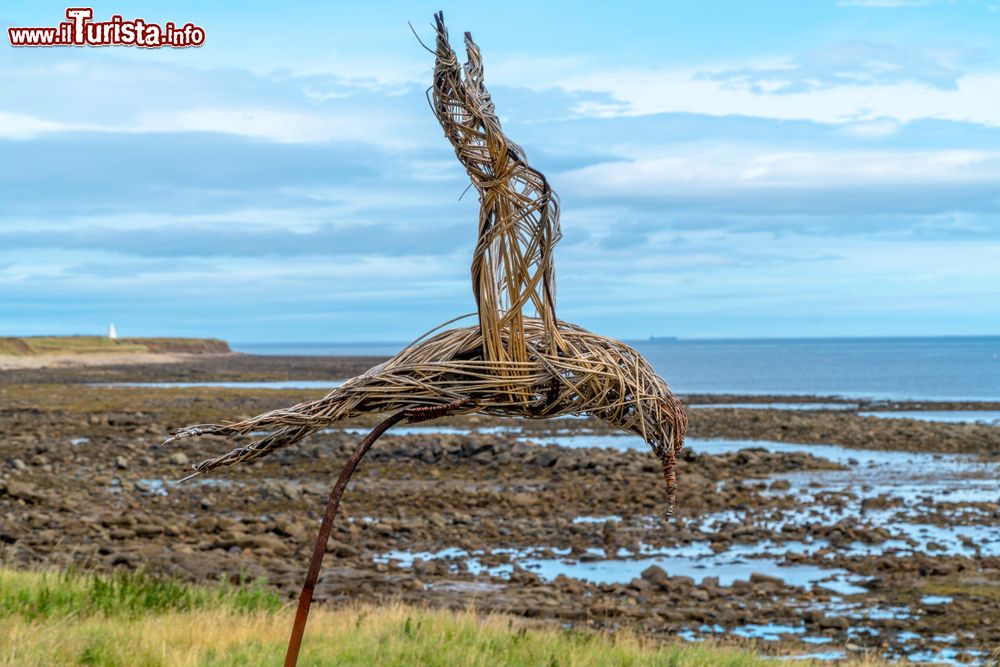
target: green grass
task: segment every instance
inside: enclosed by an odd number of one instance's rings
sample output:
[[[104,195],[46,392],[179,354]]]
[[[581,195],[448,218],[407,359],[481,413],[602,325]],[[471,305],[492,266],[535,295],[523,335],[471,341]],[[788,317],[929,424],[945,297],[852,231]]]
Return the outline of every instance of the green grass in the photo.
[[[65,336],[53,337],[38,336],[34,337],[0,337],[0,355],[9,356],[31,356],[51,354],[137,353],[144,352],[229,352],[228,344],[223,341],[215,339],[181,338],[126,338],[112,339],[102,336]]]
[[[15,616],[28,620],[46,619],[69,616],[139,617],[145,614],[212,609],[223,607],[240,613],[275,612],[283,606],[282,600],[260,580],[249,581],[233,584],[223,580],[211,587],[196,586],[175,580],[151,576],[143,571],[119,571],[111,575],[64,573],[27,573],[0,569],[0,618]]]
[[[141,574],[90,575],[34,573],[0,569],[0,665],[83,665],[109,667],[259,666],[281,664],[294,611],[257,581],[236,585],[196,586]],[[356,605],[338,609],[314,608],[299,663],[304,666],[337,665],[364,665],[452,667],[458,665],[570,667],[626,666],[631,667],[770,667],[777,663],[749,650],[723,646],[712,642],[692,643],[656,641],[624,630],[614,635],[529,625],[523,619],[495,614],[420,609],[395,603],[377,607]],[[880,663],[860,660],[851,665],[875,665]],[[789,665],[812,664],[807,662],[782,662]]]

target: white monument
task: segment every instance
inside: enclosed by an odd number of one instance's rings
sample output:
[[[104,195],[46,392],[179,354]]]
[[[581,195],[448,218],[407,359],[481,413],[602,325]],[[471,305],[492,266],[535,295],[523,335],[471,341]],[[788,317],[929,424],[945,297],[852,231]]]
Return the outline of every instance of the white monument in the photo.
[[[118,338],[117,332],[114,324],[110,323],[107,336],[108,338],[113,340]]]

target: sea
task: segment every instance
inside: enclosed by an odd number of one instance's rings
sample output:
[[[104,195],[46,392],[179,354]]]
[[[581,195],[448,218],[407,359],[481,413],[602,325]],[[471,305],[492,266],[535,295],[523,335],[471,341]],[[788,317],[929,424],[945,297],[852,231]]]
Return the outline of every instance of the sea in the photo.
[[[975,337],[877,338],[727,339],[658,339],[647,341],[629,341],[668,382],[675,392],[686,394],[799,395],[835,396],[870,400],[1000,401],[1000,336]],[[234,343],[233,350],[251,354],[328,356],[357,355],[390,356],[405,347],[405,343]]]

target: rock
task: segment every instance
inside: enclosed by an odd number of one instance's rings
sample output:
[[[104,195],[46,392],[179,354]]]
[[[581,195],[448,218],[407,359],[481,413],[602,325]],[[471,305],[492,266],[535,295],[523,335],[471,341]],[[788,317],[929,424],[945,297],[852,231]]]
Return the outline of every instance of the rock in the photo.
[[[359,555],[358,549],[348,544],[339,542],[329,541],[326,547],[326,552],[331,553],[340,558],[352,558]]]
[[[413,591],[421,591],[425,590],[425,586],[423,582],[416,578],[405,578],[401,583],[402,587],[406,590]]]
[[[137,536],[142,537],[151,537],[163,534],[164,530],[161,526],[153,524],[140,524],[135,526],[134,531]]]
[[[11,463],[12,467],[17,470],[26,470],[28,467],[26,463],[20,458],[15,458]]]
[[[189,457],[182,452],[176,452],[171,454],[169,458],[169,462],[174,465],[187,465],[189,462]]]
[[[462,443],[459,453],[460,456],[465,457],[474,457],[484,453],[492,453],[495,449],[494,443],[484,443],[480,441],[472,440],[465,440]]]
[[[289,500],[295,500],[301,497],[303,491],[300,485],[290,482],[281,482],[278,487],[282,494]]]
[[[141,493],[150,494],[155,492],[154,486],[145,481],[141,480],[137,480],[134,484],[135,489]]]
[[[44,498],[43,494],[39,491],[35,485],[30,483],[11,480],[4,485],[4,490],[8,496],[16,500],[22,500],[26,502],[35,503],[41,502]]]
[[[567,456],[559,456],[553,466],[555,469],[566,470],[572,470],[578,468],[577,462]]]
[[[642,594],[646,594],[654,587],[650,582],[640,578],[633,578],[629,583],[629,587]]]
[[[957,564],[953,562],[946,561],[935,563],[930,567],[930,574],[934,576],[945,576],[953,574],[959,569]]]
[[[278,519],[275,523],[274,532],[280,535],[293,538],[299,540],[305,539],[306,535],[306,530],[301,524],[285,519]]]
[[[711,542],[709,546],[711,550],[715,553],[720,553],[728,550],[732,546],[731,543],[732,542],[720,540],[716,540]]]
[[[767,585],[784,586],[785,583],[783,579],[779,577],[772,576],[757,572],[752,572],[750,578],[750,584],[762,584]]]
[[[554,466],[560,457],[559,453],[553,448],[546,448],[539,453],[537,459],[537,464],[542,467],[550,467]]]
[[[278,555],[286,553],[288,549],[284,541],[271,534],[262,534],[260,535],[238,536],[235,541],[237,546],[244,549],[263,550],[269,550]]]
[[[227,516],[217,517],[217,529],[223,531],[242,532],[242,527],[241,523]]]
[[[109,514],[101,517],[100,521],[102,525],[109,527],[115,527],[119,526],[130,527],[137,523],[136,517],[131,514]]]
[[[123,566],[130,569],[134,568],[135,565],[134,560],[135,557],[131,554],[125,553],[118,553],[113,556],[111,560],[111,566]]]
[[[658,585],[664,584],[669,578],[667,572],[662,568],[656,565],[651,565],[643,570],[640,575],[643,579],[653,584]]]
[[[516,493],[509,497],[509,501],[511,505],[524,507],[533,506],[536,502],[536,498],[533,494],[525,492],[519,492],[521,493]]]
[[[127,458],[123,455],[119,455],[115,457],[115,465],[117,469],[123,470],[128,468],[129,463]]]
[[[690,597],[698,601],[705,602],[709,601],[710,597],[709,591],[700,588],[696,588],[689,593]]]
[[[818,626],[823,629],[846,630],[849,626],[849,620],[843,617],[821,616],[817,620]]]
[[[213,532],[217,530],[218,526],[217,518],[213,516],[203,516],[195,520],[191,525],[196,531],[203,532]]]

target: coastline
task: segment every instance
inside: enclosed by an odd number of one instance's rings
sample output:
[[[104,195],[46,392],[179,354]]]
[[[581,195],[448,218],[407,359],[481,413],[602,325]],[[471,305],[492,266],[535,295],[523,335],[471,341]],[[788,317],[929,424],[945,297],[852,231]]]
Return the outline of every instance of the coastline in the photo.
[[[131,365],[178,364],[188,363],[200,357],[209,356],[225,357],[238,354],[234,352],[226,353],[196,354],[161,352],[117,352],[99,352],[86,354],[45,354],[29,356],[16,356],[0,355],[0,371],[87,367],[97,367]]]
[[[702,395],[685,398],[713,406],[691,410],[691,443],[679,458],[678,518],[661,523],[664,491],[654,456],[592,419],[527,421],[470,415],[392,431],[372,450],[347,494],[330,546],[317,604],[402,602],[438,608],[472,604],[480,612],[504,611],[550,623],[594,628],[639,627],[652,638],[705,637],[704,627],[765,652],[809,652],[820,642],[830,649],[864,645],[891,658],[930,651],[979,650],[1000,641],[1000,626],[982,626],[981,618],[1000,618],[1000,586],[1000,559],[991,534],[999,528],[1000,427],[863,417],[843,399],[824,397]],[[18,569],[76,567],[101,572],[142,568],[204,583],[238,572],[267,577],[274,591],[293,600],[332,476],[371,419],[317,432],[305,443],[244,467],[180,485],[175,483],[193,462],[238,445],[211,437],[158,446],[177,427],[253,414],[322,396],[325,389],[107,386],[115,382],[330,380],[353,376],[382,358],[231,355],[192,355],[167,363],[13,369],[0,372],[0,553]],[[724,407],[773,402],[790,404],[833,403],[831,410]],[[944,614],[922,600],[951,599]],[[842,609],[903,609],[887,616]],[[889,409],[912,409],[927,402],[887,403]],[[953,407],[996,406],[966,401]],[[922,525],[939,527],[927,537]]]

